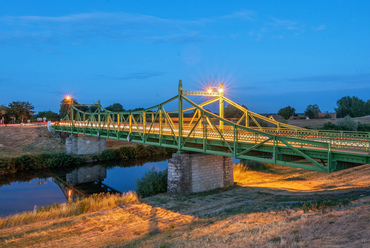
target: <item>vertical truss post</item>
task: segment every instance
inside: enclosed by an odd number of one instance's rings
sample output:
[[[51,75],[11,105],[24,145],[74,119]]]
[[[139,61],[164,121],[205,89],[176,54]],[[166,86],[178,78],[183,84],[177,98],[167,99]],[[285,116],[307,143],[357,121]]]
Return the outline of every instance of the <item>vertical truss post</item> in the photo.
[[[274,134],[273,139],[273,164],[276,164],[277,158],[277,146],[276,137]]]
[[[92,134],[93,124],[93,118],[94,114],[92,113],[91,112],[90,119],[90,136]],[[95,120],[95,117],[94,118]]]
[[[145,137],[146,127],[146,113],[144,110],[143,115],[143,137]],[[145,143],[145,138],[144,141]]]
[[[328,165],[327,172],[331,172],[335,170],[336,169],[332,167],[334,167],[332,163],[332,143],[333,141],[331,136],[330,139],[328,149],[328,160],[327,158],[328,162],[327,160]]]
[[[74,123],[73,119],[74,121],[74,113],[73,115],[74,111],[73,106],[73,101],[71,101],[71,134],[73,134]]]
[[[100,132],[101,126],[101,110],[100,99],[98,102],[98,118],[99,130]]]
[[[236,125],[234,125],[234,152],[233,156],[236,157],[237,151],[238,135],[238,133]]]
[[[219,101],[219,116],[222,118],[224,118],[224,102],[223,98],[224,92],[223,85],[224,84],[220,83],[219,94],[220,92]],[[219,124],[220,131],[223,131],[224,123],[220,119]]]
[[[131,134],[132,130],[132,115],[130,111],[129,118],[129,134]]]
[[[178,106],[179,110],[178,119],[178,153],[181,153],[182,140],[183,128],[183,103],[182,92],[183,94],[182,80],[179,80],[178,91]]]
[[[162,109],[160,109],[159,112],[159,142],[161,146],[162,143],[162,121],[163,123],[162,116]],[[162,106],[159,107],[162,108]]]
[[[246,120],[245,123],[246,127],[249,127],[249,116],[248,111],[244,113],[247,115],[245,116]]]
[[[108,134],[109,136],[110,126],[110,114],[105,115],[107,116],[107,128]]]
[[[207,144],[207,122],[204,111],[202,111],[202,115],[203,121],[202,119],[203,127],[203,152],[206,152]]]
[[[120,115],[118,112],[117,117],[117,131],[119,134],[120,130]]]

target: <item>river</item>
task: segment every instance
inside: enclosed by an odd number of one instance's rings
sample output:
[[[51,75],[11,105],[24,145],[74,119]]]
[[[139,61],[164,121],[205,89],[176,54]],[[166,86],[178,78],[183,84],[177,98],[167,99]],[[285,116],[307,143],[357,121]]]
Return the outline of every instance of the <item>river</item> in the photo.
[[[166,169],[168,165],[168,161],[163,158],[156,162],[140,161],[136,161],[121,163],[117,162],[111,163],[89,165],[71,169],[48,171],[42,171],[13,175],[0,179],[0,215],[1,217],[25,211],[32,211],[38,207],[50,205],[54,203],[60,203],[67,202],[68,199],[73,199],[81,195],[87,195],[92,193],[105,192],[126,192],[131,190],[135,190],[135,179],[141,178],[146,172],[153,169],[159,171]]]

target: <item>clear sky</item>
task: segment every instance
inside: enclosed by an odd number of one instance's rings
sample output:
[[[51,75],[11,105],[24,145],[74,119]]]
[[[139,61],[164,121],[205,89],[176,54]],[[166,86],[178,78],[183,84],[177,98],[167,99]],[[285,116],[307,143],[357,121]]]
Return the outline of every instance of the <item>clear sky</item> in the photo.
[[[104,107],[119,101],[125,108],[149,107],[164,101],[177,94],[178,79],[183,79],[184,90],[201,90],[205,84],[223,82],[226,86],[226,96],[258,113],[272,113],[289,105],[296,108],[297,112],[303,112],[309,104],[318,104],[322,111],[333,111],[337,100],[344,96],[356,96],[365,100],[370,99],[370,1],[343,0],[307,1],[233,1],[201,0],[173,1],[69,0],[58,1],[40,0],[1,0],[0,17],[0,104],[6,105],[13,100],[30,101],[37,111],[51,110],[57,112],[61,101],[66,93],[72,93],[79,103],[91,103],[100,99]]]

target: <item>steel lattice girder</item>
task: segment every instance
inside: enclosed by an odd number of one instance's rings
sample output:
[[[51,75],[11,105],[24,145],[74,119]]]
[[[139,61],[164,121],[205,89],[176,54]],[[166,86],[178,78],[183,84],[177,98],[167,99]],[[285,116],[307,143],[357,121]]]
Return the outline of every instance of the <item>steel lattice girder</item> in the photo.
[[[160,104],[141,111],[121,112],[111,112],[101,107],[100,102],[96,104],[97,108],[94,113],[84,112],[78,109],[78,105],[72,105],[63,121],[53,125],[56,131],[66,132],[115,139],[126,139],[129,134],[133,142],[169,147],[184,151],[200,152],[253,160],[327,172],[334,171],[337,161],[353,163],[370,163],[369,151],[370,133],[333,132],[310,130],[280,123],[252,112],[231,101],[221,94],[207,94],[217,97],[198,105],[183,95],[202,95],[198,92],[187,91],[183,94],[182,87],[180,83],[178,95]],[[220,116],[207,111],[202,107],[219,100],[225,101],[245,112],[236,124],[224,118],[222,110]],[[190,110],[195,110],[193,117],[188,125],[184,126],[182,113]],[[176,100],[179,102],[179,111],[165,111],[164,105]],[[277,126],[275,129],[263,127],[257,123],[257,118]],[[311,163],[310,165],[290,161],[292,157],[301,157]],[[176,127],[169,114],[180,113]],[[269,153],[271,158],[263,158],[250,153]],[[183,100],[193,106],[186,109],[181,108]],[[257,124],[256,128],[248,126],[249,118]],[[246,121],[246,126],[238,125],[244,117]],[[218,121],[218,126],[214,121]],[[220,104],[220,108],[224,106]]]

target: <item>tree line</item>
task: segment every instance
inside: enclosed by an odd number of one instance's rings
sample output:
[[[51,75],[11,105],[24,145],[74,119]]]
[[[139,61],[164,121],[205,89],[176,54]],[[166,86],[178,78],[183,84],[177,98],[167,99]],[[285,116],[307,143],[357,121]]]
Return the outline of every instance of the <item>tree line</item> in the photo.
[[[48,120],[56,121],[61,119],[65,117],[70,109],[71,103],[78,105],[77,99],[72,98],[70,99],[63,99],[60,104],[60,107],[58,113],[54,112],[50,110],[46,111],[41,111],[36,114],[35,113],[33,104],[32,104],[27,101],[14,101],[10,103],[6,106],[4,105],[0,105],[0,124],[2,123],[6,124],[13,123],[27,123],[28,120],[35,120],[38,118],[44,118],[44,117]],[[122,104],[118,103],[114,103],[104,108],[110,111],[116,112],[120,112],[133,111],[143,110],[145,108],[125,109],[123,108]],[[76,107],[77,108],[84,112],[89,112],[93,113],[98,109],[98,105],[81,105]]]
[[[60,104],[59,114],[50,110],[48,111],[41,111],[34,115],[34,106],[27,101],[14,101],[8,104],[8,106],[0,105],[0,123],[3,119],[5,123],[16,123],[27,122],[27,120],[41,118],[45,117],[49,120],[58,120],[65,117],[69,110],[71,102],[76,105],[79,105],[76,99],[71,98],[70,100],[63,99]],[[352,97],[346,96],[337,100],[337,108],[334,108],[338,118],[342,118],[346,116],[355,117],[359,117],[367,115],[370,115],[370,100],[365,101],[355,96]],[[316,103],[312,105],[308,105],[304,113],[306,117],[312,119],[317,118],[319,113],[321,112],[319,107]],[[225,118],[240,118],[243,114],[243,112],[229,104],[225,109]],[[145,108],[124,109],[121,103],[114,103],[104,108],[110,111],[116,112],[135,111],[142,110]],[[282,108],[278,111],[278,115],[281,115],[284,119],[288,119],[296,114],[295,108],[289,106]],[[97,105],[81,105],[76,107],[85,112],[94,112],[98,109]],[[330,118],[330,114],[329,116],[324,116],[324,118]]]
[[[343,118],[347,116],[354,117],[360,117],[370,115],[370,100],[365,101],[355,96],[351,97],[350,96],[346,96],[337,100],[337,108],[334,108],[338,118]],[[308,105],[304,113],[306,117],[308,117],[311,119],[318,118],[318,114],[321,113],[318,104]],[[292,116],[296,115],[295,108],[290,106],[282,108],[278,111],[278,115],[281,115],[284,119],[288,119]],[[326,118],[332,117],[328,114],[323,117]]]

